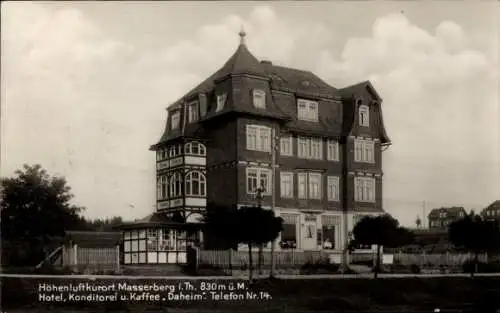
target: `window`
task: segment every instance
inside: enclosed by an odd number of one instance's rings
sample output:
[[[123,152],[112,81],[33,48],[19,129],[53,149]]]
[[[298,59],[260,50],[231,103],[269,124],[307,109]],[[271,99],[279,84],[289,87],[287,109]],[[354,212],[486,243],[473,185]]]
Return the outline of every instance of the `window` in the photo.
[[[227,93],[225,93],[217,95],[217,101],[216,112],[218,112],[222,110],[223,109],[227,99]]]
[[[197,121],[199,116],[198,113],[198,104],[197,102],[193,102],[189,104],[188,104],[187,108],[188,112],[188,122],[191,123],[195,122]]]
[[[326,250],[335,249],[336,233],[336,226],[340,224],[339,216],[322,216],[321,221],[322,225],[321,234],[321,244],[322,248]]]
[[[289,172],[281,172],[280,177],[280,193],[282,198],[293,198],[293,173]]]
[[[334,161],[339,161],[339,145],[338,141],[332,140],[328,140],[327,143],[327,160]]]
[[[263,90],[259,90],[255,89],[257,90],[253,90],[253,105],[257,108],[265,108],[266,106],[266,94]]]
[[[167,192],[167,177],[163,175],[162,176],[158,176],[157,181],[157,185],[158,189],[157,190],[157,199],[159,200],[164,199],[168,197]]]
[[[270,194],[271,190],[270,191],[271,181],[271,172],[269,169],[259,168],[247,168],[246,174],[247,178],[247,194],[256,194],[258,188],[263,188],[264,190],[263,194]]]
[[[321,181],[322,175],[318,173],[309,173],[309,185],[308,183],[309,189],[309,198],[312,199],[320,199],[321,197]]]
[[[170,197],[172,198],[176,197],[181,196],[182,192],[181,188],[182,186],[182,181],[180,173],[176,173],[171,177],[170,182]]]
[[[281,249],[290,249],[297,248],[297,231],[298,229],[297,224],[298,216],[295,214],[289,214],[283,213],[279,215],[283,220],[283,229],[281,233],[281,237],[280,244]]]
[[[206,179],[202,172],[194,171],[192,172],[191,172],[186,175],[185,186],[185,191],[186,195],[191,196],[202,196],[202,197],[206,196]]]
[[[320,138],[311,138],[310,141],[310,153],[309,158],[312,159],[316,159],[321,160],[322,158],[322,139]]]
[[[339,201],[340,197],[339,177],[335,176],[328,176],[327,181],[327,193],[328,201]]]
[[[284,136],[280,138],[280,154],[284,156],[292,156],[293,154],[292,145],[292,141],[293,137],[291,136]]]
[[[318,102],[314,101],[306,100],[302,99],[298,99],[297,103],[298,117],[299,120],[309,121],[313,122],[317,122],[318,120]]]
[[[361,105],[359,108],[359,124],[360,126],[369,127],[369,107],[365,105]]]
[[[269,127],[253,125],[247,125],[246,129],[247,149],[249,150],[258,151],[271,152],[271,130]]]
[[[374,152],[375,148],[374,141],[370,140],[366,140],[356,139],[354,143],[355,149],[354,158],[356,162],[370,163],[374,163],[375,161],[374,156]]]
[[[304,137],[298,137],[297,141],[298,157],[301,158],[308,158],[309,150],[308,143],[308,139]]]
[[[192,143],[187,143],[185,146],[185,154],[196,155],[204,156],[206,153],[205,147],[203,144],[196,142],[190,142]]]
[[[301,199],[307,199],[307,173],[298,173],[297,178],[298,176],[298,198]]]
[[[375,179],[371,177],[356,177],[355,180],[355,201],[360,202],[375,202]]]
[[[171,119],[171,129],[174,130],[179,128],[180,118],[180,111],[174,111],[176,112],[172,112]]]
[[[321,138],[316,138],[298,137],[297,141],[298,157],[308,159],[315,159],[319,160],[323,159],[323,152],[322,148],[323,146],[323,142]]]

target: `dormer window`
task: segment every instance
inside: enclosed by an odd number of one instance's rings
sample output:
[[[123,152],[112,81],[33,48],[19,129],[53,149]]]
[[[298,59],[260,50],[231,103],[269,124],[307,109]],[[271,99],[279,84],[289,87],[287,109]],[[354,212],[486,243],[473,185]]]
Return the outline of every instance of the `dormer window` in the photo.
[[[302,99],[298,99],[297,102],[298,119],[301,120],[313,122],[318,122],[318,103],[319,102]]]
[[[369,127],[369,107],[365,105],[361,105],[359,108],[359,124],[360,126]]]
[[[266,106],[266,95],[264,91],[262,90],[255,89],[254,91],[253,89],[253,105],[257,108],[265,108]]]
[[[227,93],[225,93],[217,95],[217,101],[216,112],[218,112],[222,110],[223,109],[227,99]]]
[[[179,128],[180,120],[180,111],[174,111],[176,112],[172,112],[171,119],[171,129],[174,130]]]
[[[191,102],[193,103],[189,103],[187,107],[188,115],[188,122],[191,123],[198,121],[199,117],[198,112],[198,103],[196,102]]]

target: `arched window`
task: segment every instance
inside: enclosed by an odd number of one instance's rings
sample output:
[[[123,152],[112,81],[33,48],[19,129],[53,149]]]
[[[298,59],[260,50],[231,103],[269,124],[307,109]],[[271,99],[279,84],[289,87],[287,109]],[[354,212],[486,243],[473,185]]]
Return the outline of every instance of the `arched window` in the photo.
[[[174,173],[172,177],[171,176],[169,185],[170,193],[170,198],[172,198],[177,197],[182,195],[182,189],[181,191],[182,185],[182,179],[180,173]]]
[[[169,149],[169,156],[172,157],[176,156],[176,151],[175,146],[171,147]]]
[[[185,152],[186,154],[203,156],[206,155],[206,150],[204,145],[200,143],[196,142],[190,142],[185,145]]]
[[[191,196],[206,196],[206,179],[203,173],[196,171],[195,171],[188,173],[186,176],[185,185],[186,195]]]
[[[365,105],[361,105],[359,108],[359,122],[360,126],[368,127],[369,125],[369,107]]]

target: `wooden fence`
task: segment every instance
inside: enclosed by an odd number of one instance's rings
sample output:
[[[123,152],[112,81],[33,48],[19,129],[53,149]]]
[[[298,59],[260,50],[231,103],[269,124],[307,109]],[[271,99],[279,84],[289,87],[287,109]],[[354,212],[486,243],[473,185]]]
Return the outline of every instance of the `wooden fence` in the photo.
[[[416,253],[415,254],[401,253],[393,253],[393,264],[410,265],[415,264],[422,268],[425,267],[437,267],[441,266],[456,267],[460,266],[468,260],[474,257],[469,253],[448,253],[438,254]],[[276,268],[297,268],[302,266],[307,263],[330,262],[335,258],[338,262],[341,258],[340,252],[312,251],[298,251],[291,250],[287,251],[275,251],[275,264]],[[198,261],[200,265],[206,264],[222,268],[237,267],[247,267],[249,263],[249,255],[248,251],[221,250],[198,250]],[[366,252],[368,253],[352,253],[349,258],[350,262],[373,261],[375,257],[374,253]],[[271,264],[271,253],[268,251],[263,251],[261,261],[262,268],[269,268]],[[252,262],[254,266],[258,264],[259,251],[252,251]],[[479,261],[484,262],[488,261],[488,254],[480,254]]]
[[[241,267],[247,267],[249,264],[249,255],[248,251],[220,250],[198,250],[199,255],[198,260],[199,264],[206,264],[222,268],[228,268],[231,266],[236,268]],[[274,253],[274,262],[276,268],[291,268],[300,267],[307,263],[326,262],[329,258],[329,253],[322,251],[291,251],[279,251]],[[269,268],[271,264],[271,253],[268,251],[263,251],[261,257],[261,264],[262,268]],[[258,251],[252,251],[252,263],[254,266],[258,264],[259,256]]]

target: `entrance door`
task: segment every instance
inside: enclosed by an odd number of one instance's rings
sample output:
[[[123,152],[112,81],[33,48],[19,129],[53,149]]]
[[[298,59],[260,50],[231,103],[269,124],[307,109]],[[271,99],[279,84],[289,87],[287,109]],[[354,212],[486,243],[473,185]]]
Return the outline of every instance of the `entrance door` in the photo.
[[[306,221],[304,225],[303,246],[303,250],[314,250],[318,247],[316,247],[317,239],[317,235],[316,222],[308,221]]]

